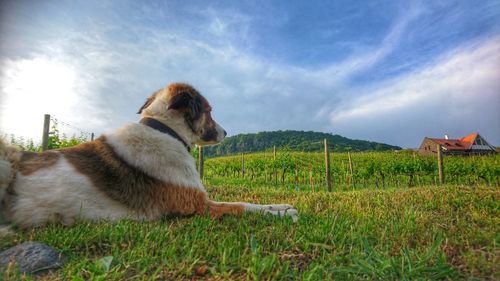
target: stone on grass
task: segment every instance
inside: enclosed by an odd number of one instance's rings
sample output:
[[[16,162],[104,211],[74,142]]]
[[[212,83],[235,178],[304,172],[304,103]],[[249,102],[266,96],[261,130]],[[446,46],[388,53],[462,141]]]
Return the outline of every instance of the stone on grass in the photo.
[[[42,274],[54,269],[60,268],[63,264],[63,259],[61,254],[51,247],[39,242],[25,242],[21,244],[10,248],[0,253],[0,272],[4,271],[9,265],[9,264],[13,262],[15,267],[19,268],[21,273],[38,274]]]

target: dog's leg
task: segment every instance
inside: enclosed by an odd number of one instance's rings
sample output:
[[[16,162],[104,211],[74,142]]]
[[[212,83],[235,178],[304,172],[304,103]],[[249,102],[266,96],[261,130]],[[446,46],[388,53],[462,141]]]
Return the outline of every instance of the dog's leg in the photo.
[[[262,205],[248,203],[238,202],[222,202],[208,201],[209,212],[211,217],[216,218],[220,217],[226,214],[238,215],[247,212],[257,212],[266,213],[281,217],[291,217],[294,222],[298,220],[298,212],[293,206],[286,204]]]

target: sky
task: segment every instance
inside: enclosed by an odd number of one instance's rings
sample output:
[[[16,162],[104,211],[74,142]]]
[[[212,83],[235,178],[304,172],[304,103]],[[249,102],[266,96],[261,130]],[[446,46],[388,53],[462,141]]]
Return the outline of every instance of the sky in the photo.
[[[138,120],[137,111],[149,95],[172,82],[185,82],[195,87],[209,100],[213,108],[212,116],[230,135],[263,131],[284,130],[322,131],[351,138],[382,142],[408,148],[418,147],[425,136],[459,138],[477,131],[492,145],[500,145],[500,1],[291,1],[51,1],[1,0],[0,5],[0,134],[39,140],[42,134],[43,116],[46,112],[58,120],[60,130],[69,134],[93,132],[98,135]]]

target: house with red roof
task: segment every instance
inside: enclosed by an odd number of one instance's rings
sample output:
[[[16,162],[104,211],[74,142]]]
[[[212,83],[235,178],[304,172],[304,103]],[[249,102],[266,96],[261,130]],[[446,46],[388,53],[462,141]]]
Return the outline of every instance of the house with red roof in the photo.
[[[431,138],[425,137],[419,149],[419,154],[424,155],[434,155],[437,153],[437,149],[438,145],[442,148],[443,154],[448,155],[475,155],[492,154],[496,152],[496,148],[488,143],[487,141],[476,132],[462,138],[458,139],[450,139],[446,134],[444,138]]]

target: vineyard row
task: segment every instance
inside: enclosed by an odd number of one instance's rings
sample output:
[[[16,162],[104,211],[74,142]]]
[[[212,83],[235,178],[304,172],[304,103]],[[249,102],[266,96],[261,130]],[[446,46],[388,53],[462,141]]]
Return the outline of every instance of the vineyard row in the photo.
[[[349,188],[374,186],[376,187],[433,185],[438,183],[438,164],[435,157],[421,156],[411,151],[401,151],[399,152],[365,152],[351,153],[351,163],[348,153],[330,153],[331,168],[331,181],[334,188],[344,189]],[[272,153],[257,153],[211,158],[204,161],[204,178],[225,178],[244,179],[255,182],[279,185],[290,185],[318,189],[327,187],[324,154],[311,152],[294,152],[285,150],[278,152],[275,157]],[[497,154],[489,156],[450,156],[444,157],[444,165],[445,182],[451,184],[461,184],[474,185],[481,184],[499,186],[500,166],[500,158]]]

